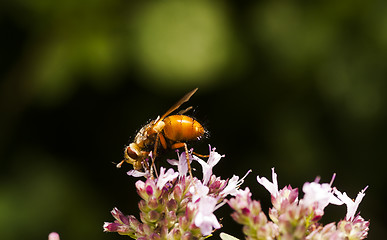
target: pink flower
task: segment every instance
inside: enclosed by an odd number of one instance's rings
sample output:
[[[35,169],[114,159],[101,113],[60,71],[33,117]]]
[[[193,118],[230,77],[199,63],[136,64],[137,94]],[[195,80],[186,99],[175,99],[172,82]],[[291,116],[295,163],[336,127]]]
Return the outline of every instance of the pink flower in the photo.
[[[267,179],[265,177],[259,178],[261,177],[257,176],[257,181],[262,185],[270,192],[271,196],[271,200],[274,207],[275,211],[280,210],[284,206],[281,204],[291,204],[297,202],[298,202],[298,190],[297,188],[293,189],[289,184],[289,186],[285,186],[283,189],[279,190],[278,189],[277,175],[274,171],[274,168],[272,168],[272,182],[271,182]]]
[[[207,162],[206,162],[199,158],[195,156],[193,156],[194,160],[198,161],[202,166],[203,176],[203,184],[207,184],[210,179],[210,178],[212,175],[212,169],[220,160],[225,155],[221,155],[215,151],[217,149],[215,148],[211,149],[211,146],[209,146],[210,148],[210,152],[209,157]]]
[[[334,196],[333,192],[333,188],[331,186],[335,177],[335,175],[334,174],[330,183],[324,183],[322,184],[318,183],[319,179],[318,177],[315,181],[316,182],[310,182],[312,183],[306,182],[303,186],[303,190],[305,194],[302,200],[302,203],[306,206],[314,206],[317,214],[318,215],[322,216],[324,212],[325,207],[329,204],[342,205],[343,203],[341,200]]]
[[[250,169],[240,180],[239,177],[235,175],[229,180],[227,185],[219,194],[225,197],[230,194],[230,195],[235,196],[238,192],[239,187],[243,184],[244,180],[251,171]]]
[[[232,199],[228,200],[228,204],[234,209],[248,209],[251,203],[251,197],[252,195],[249,188],[247,187],[246,186],[245,190],[238,189],[235,198],[230,198]]]
[[[199,199],[205,196],[209,193],[209,188],[203,184],[202,183],[201,181],[195,178],[194,178],[192,182],[193,184],[190,188],[189,190],[192,195],[192,202],[194,203]]]
[[[55,232],[51,232],[48,236],[48,240],[60,240],[60,238],[59,234]]]
[[[157,180],[157,188],[161,190],[167,182],[171,181],[175,179],[179,176],[179,173],[173,171],[175,170],[169,168],[167,172],[165,172],[165,168],[161,167],[160,170],[160,174]]]
[[[178,159],[179,160],[171,159],[167,159],[167,162],[174,166],[178,166],[178,171],[180,176],[186,176],[188,172],[188,167],[187,163],[186,154],[184,150],[180,155],[177,151]],[[192,157],[190,153],[189,156],[190,164],[192,161]]]
[[[144,177],[148,178],[150,175],[149,171],[142,172],[140,171],[135,170],[131,170],[126,173],[130,176],[137,177]]]
[[[196,226],[200,228],[201,232],[204,236],[210,235],[213,229],[213,228],[218,229],[221,227],[216,217],[213,213],[216,209],[217,199],[209,196],[205,196],[200,199],[200,200],[198,204],[198,213],[196,214],[194,222]]]
[[[289,185],[290,186],[285,186],[283,189],[279,190],[277,196],[275,197],[272,195],[271,199],[273,206],[276,210],[280,210],[284,207],[286,207],[286,205],[296,203],[298,202],[298,188],[294,188],[294,189]]]

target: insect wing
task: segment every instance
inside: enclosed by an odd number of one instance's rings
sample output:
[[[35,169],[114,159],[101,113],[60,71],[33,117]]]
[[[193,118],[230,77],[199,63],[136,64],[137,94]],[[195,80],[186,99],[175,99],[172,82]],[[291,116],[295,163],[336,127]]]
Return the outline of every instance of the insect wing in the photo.
[[[183,103],[187,102],[190,98],[198,89],[199,88],[195,88],[195,89],[191,91],[184,96],[169,109],[157,122],[164,119],[167,116],[180,107]]]
[[[184,114],[193,108],[192,106],[191,106],[187,108],[179,111],[177,114],[179,115],[183,115]]]

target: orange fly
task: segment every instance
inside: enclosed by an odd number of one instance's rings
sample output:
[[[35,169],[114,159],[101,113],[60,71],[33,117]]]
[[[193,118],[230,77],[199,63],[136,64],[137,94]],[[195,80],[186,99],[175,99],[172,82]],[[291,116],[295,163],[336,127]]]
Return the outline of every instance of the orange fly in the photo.
[[[139,171],[145,168],[150,171],[152,177],[154,169],[155,172],[155,167],[154,162],[157,156],[157,151],[160,145],[164,149],[173,149],[184,148],[186,155],[189,171],[192,176],[189,161],[189,157],[188,153],[187,142],[201,139],[206,132],[203,126],[197,121],[191,117],[185,115],[183,114],[193,107],[189,107],[181,111],[174,115],[169,115],[180,107],[183,103],[187,102],[190,98],[198,89],[198,87],[188,93],[176,103],[163,115],[158,117],[154,120],[142,127],[136,135],[133,142],[126,146],[124,152],[124,160],[117,164],[119,168],[125,162],[132,164],[134,169]],[[151,166],[148,165],[146,160],[149,156],[152,151],[152,161]]]

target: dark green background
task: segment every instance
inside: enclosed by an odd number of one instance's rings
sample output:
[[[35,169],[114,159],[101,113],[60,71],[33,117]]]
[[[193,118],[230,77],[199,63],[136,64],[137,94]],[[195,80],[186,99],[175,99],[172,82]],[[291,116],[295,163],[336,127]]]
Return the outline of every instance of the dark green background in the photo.
[[[163,113],[184,94],[195,87],[200,89],[189,102],[195,109],[192,113],[210,132],[209,138],[194,146],[197,152],[206,153],[209,143],[226,156],[213,171],[226,179],[234,174],[243,176],[248,169],[254,169],[242,187],[249,186],[255,199],[260,199],[266,212],[270,204],[269,194],[256,181],[256,175],[270,177],[270,168],[275,166],[281,188],[289,184],[300,189],[305,181],[312,181],[319,175],[323,182],[329,182],[333,173],[337,173],[334,186],[354,198],[363,187],[370,185],[358,210],[365,219],[371,219],[369,239],[381,239],[385,230],[385,186],[387,79],[387,3],[383,1],[285,1],[220,3],[216,1],[147,1],[143,3],[119,0],[53,1],[45,0],[31,1],[15,0],[0,2],[0,229],[1,239],[45,239],[50,231],[58,231],[64,239],[126,239],[115,234],[102,232],[103,221],[113,221],[109,211],[115,206],[127,214],[138,215],[134,179],[126,175],[129,165],[117,170],[112,162],[121,161],[123,148],[143,124]],[[223,231],[241,237],[241,228],[230,220],[228,206],[224,207],[215,213],[223,219]],[[323,222],[337,221],[345,216],[345,207],[328,206]]]

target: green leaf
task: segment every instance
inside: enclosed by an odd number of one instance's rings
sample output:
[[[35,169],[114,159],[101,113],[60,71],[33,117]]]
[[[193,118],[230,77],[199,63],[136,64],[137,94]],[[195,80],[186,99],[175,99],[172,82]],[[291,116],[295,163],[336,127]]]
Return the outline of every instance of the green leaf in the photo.
[[[223,233],[219,233],[221,234],[219,235],[222,240],[239,240],[239,239],[232,236],[228,234],[221,232]]]

